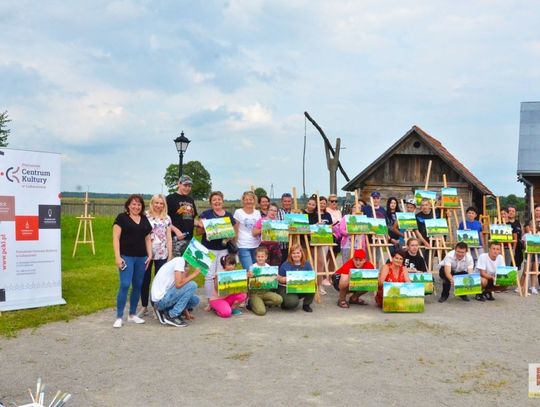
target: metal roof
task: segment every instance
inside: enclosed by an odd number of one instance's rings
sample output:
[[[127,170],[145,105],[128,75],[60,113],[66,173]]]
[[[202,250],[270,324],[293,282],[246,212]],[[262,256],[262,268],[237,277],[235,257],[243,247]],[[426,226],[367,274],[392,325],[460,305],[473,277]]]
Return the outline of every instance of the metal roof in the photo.
[[[520,123],[517,174],[527,175],[540,174],[540,102],[521,102]]]

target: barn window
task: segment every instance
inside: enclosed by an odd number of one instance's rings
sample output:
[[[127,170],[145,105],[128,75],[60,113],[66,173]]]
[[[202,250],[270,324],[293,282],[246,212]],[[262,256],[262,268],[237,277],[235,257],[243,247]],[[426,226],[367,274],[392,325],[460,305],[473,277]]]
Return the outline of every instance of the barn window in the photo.
[[[414,148],[420,148],[421,144],[419,141],[415,141],[413,144]]]

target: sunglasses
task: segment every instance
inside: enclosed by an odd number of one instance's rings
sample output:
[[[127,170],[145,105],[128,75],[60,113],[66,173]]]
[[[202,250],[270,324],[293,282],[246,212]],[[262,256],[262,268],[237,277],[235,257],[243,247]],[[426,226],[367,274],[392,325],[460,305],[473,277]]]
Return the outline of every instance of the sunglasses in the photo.
[[[328,201],[331,203],[336,203],[339,201],[335,200],[332,200],[332,199]]]

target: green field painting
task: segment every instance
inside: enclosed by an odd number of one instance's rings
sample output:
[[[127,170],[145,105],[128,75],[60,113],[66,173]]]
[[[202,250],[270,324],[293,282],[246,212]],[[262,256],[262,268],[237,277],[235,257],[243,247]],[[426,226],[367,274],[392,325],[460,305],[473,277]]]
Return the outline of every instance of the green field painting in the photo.
[[[294,233],[301,233],[310,234],[310,227],[307,214],[300,214],[292,213],[290,214],[285,214],[285,219],[288,223],[289,227],[289,232]]]
[[[286,291],[288,294],[309,293],[315,293],[316,288],[315,277],[315,271],[309,270],[302,270],[300,271],[287,271],[287,280]]]
[[[425,219],[426,231],[428,236],[446,235],[449,233],[447,221],[446,219]]]
[[[540,253],[540,235],[528,234],[525,235],[526,243],[526,253],[529,253],[536,254]]]
[[[411,282],[416,283],[423,283],[424,285],[424,294],[427,295],[433,294],[434,290],[434,285],[433,276],[431,273],[427,272],[417,272],[415,273],[409,273],[409,275]]]
[[[397,212],[396,215],[399,229],[404,230],[414,230],[418,229],[415,213],[411,212]]]
[[[415,313],[424,312],[424,283],[401,283],[385,282],[383,286],[383,312],[406,313]]]
[[[421,205],[423,199],[427,199],[430,201],[436,201],[437,194],[435,191],[423,190],[416,190],[415,193],[415,198],[417,206]]]
[[[277,289],[278,285],[277,277],[278,275],[278,266],[252,266],[253,277],[249,279],[249,290],[270,290]]]
[[[234,229],[232,225],[230,217],[225,217],[209,219],[202,219],[203,225],[205,229],[206,235],[207,240],[211,241],[212,240],[225,239],[234,237],[235,235]]]
[[[218,291],[218,296],[227,296],[233,294],[247,292],[247,275],[246,270],[237,270],[233,271],[221,271],[217,273]]]
[[[376,292],[378,287],[378,282],[379,270],[375,269],[351,269],[349,279],[349,291],[357,291]]]
[[[454,284],[454,295],[456,296],[481,294],[482,292],[480,273],[475,273],[473,274],[457,275],[453,276]]]
[[[370,232],[370,224],[366,215],[346,215],[345,217],[347,233],[350,234],[362,234]]]
[[[289,236],[289,226],[288,222],[284,221],[276,220],[266,220],[262,222],[262,241],[283,242],[288,242]]]
[[[498,266],[496,272],[496,286],[512,286],[517,285],[518,272],[517,267],[511,266]]]
[[[512,233],[512,229],[511,225],[501,224],[490,224],[490,240],[498,242],[511,242],[513,239]]]
[[[188,263],[192,266],[200,269],[202,274],[206,275],[212,263],[215,259],[215,255],[204,246],[197,240],[193,238],[184,252],[182,256],[185,260]]]
[[[466,243],[469,247],[475,248],[476,247],[480,247],[480,239],[479,234],[477,230],[457,230],[457,241]]]
[[[310,225],[311,237],[311,243],[313,244],[330,245],[334,243],[333,237],[332,230],[330,225]]]

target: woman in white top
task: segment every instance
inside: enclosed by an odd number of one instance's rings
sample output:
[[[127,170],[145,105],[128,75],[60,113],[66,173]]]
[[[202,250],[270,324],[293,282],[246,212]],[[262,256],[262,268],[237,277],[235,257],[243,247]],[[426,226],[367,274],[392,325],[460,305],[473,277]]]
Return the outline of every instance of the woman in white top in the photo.
[[[234,213],[234,218],[236,221],[235,227],[237,242],[239,259],[243,268],[247,270],[250,266],[256,262],[255,253],[256,248],[260,245],[261,241],[260,236],[254,236],[252,232],[255,225],[261,217],[261,215],[259,211],[255,209],[256,197],[254,193],[249,191],[243,193],[242,198],[242,209],[237,209]]]
[[[171,220],[167,213],[168,213],[166,201],[165,197],[161,194],[156,194],[151,199],[149,209],[146,213],[147,218],[152,227],[151,238],[153,256],[147,267],[141,289],[141,303],[142,307],[139,313],[139,316],[147,315],[148,311],[149,288],[150,288],[152,264],[154,265],[154,276],[156,275],[163,264],[172,259],[172,249]]]

